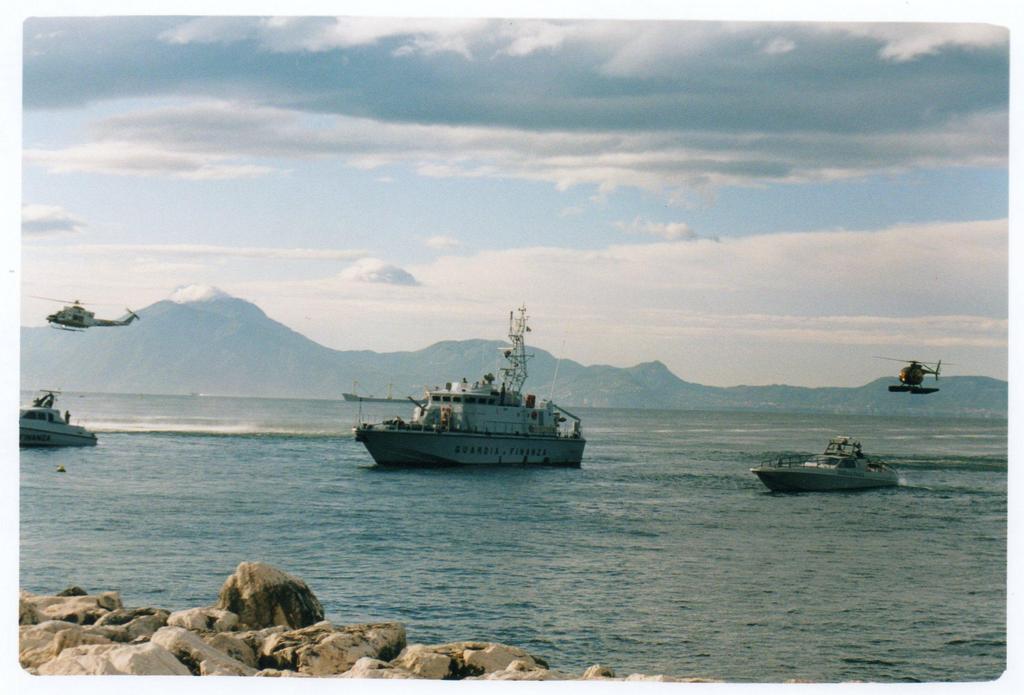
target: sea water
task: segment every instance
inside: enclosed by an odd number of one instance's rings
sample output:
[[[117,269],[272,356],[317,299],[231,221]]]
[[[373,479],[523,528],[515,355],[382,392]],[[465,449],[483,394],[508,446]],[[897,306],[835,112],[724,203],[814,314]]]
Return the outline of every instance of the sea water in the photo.
[[[331,401],[89,394],[63,394],[57,406],[99,435],[96,448],[20,451],[20,577],[22,589],[52,594],[74,583],[90,591],[119,590],[126,606],[152,605],[172,610],[213,604],[223,581],[241,561],[266,561],[307,581],[335,624],[393,620],[405,623],[410,644],[482,639],[521,646],[564,673],[577,674],[593,662],[612,666],[619,675],[640,672],[746,681],[966,681],[998,678],[1006,661],[1007,421],[794,414],[580,409],[587,446],[580,469],[507,467],[410,470],[379,470],[350,432],[355,420],[408,414],[410,403],[362,405]],[[900,487],[851,493],[771,494],[748,469],[783,452],[820,452],[829,438],[842,433],[861,439],[865,451],[899,466]]]

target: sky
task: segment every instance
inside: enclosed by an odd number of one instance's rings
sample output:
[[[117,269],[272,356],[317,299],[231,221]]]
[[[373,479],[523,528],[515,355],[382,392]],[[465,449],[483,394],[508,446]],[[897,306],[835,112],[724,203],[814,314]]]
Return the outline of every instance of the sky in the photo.
[[[945,362],[944,373],[1008,377],[1009,31],[986,21],[845,22],[546,19],[537,12],[532,19],[290,16],[32,16],[22,26],[20,324],[39,327],[58,304],[35,297],[81,299],[104,318],[145,307],[190,284],[210,285],[259,305],[270,317],[333,349],[418,350],[438,340],[505,337],[508,310],[525,303],[531,317],[530,344],[586,364],[629,365],[659,359],[682,379],[711,385],[772,384],[857,386],[897,370],[878,356]]]

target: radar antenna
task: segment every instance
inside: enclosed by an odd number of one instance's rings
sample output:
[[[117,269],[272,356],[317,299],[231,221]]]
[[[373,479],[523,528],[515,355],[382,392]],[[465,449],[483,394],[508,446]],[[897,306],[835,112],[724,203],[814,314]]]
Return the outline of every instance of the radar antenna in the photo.
[[[516,393],[520,393],[527,376],[527,361],[534,355],[525,353],[524,334],[531,331],[527,323],[526,306],[520,306],[517,317],[514,312],[510,312],[510,324],[508,336],[512,344],[512,348],[506,348],[503,353],[509,365],[500,369],[505,390]]]

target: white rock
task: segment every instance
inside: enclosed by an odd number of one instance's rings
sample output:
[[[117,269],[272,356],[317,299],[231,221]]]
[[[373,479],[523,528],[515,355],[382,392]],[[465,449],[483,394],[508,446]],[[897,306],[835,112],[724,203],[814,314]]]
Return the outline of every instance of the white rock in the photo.
[[[475,677],[468,677],[466,680],[507,681],[535,681],[568,680],[570,679],[567,675],[546,669],[541,668],[537,669],[517,670],[502,670]]]
[[[633,682],[637,681],[646,682],[679,682],[676,678],[662,674],[650,675],[635,673],[628,676],[623,680]]]
[[[615,678],[615,673],[612,668],[598,664],[594,664],[585,670],[581,677],[582,680],[601,679],[606,679]]]
[[[256,667],[259,663],[255,652],[245,640],[232,633],[218,632],[216,633],[199,635],[205,642],[215,649],[251,667]]]
[[[123,646],[111,643],[107,644],[81,645],[64,649],[59,656],[40,665],[36,672],[41,675],[118,675],[119,673],[107,657],[108,652]]]
[[[106,592],[101,594],[72,596],[38,596],[28,595],[23,597],[27,605],[31,606],[37,613],[40,621],[49,620],[58,620],[80,624],[90,624],[95,622],[106,613],[123,607],[118,592]]]
[[[183,664],[168,650],[155,643],[149,642],[135,645],[125,645],[109,651],[107,657],[113,665],[120,673],[136,675],[190,675],[189,669]]]
[[[129,609],[116,609],[100,617],[91,628],[100,634],[104,634],[114,641],[123,642],[131,642],[141,637],[148,638],[167,623],[169,612],[161,608],[146,607]]]
[[[452,659],[448,655],[440,653],[423,644],[414,644],[406,647],[391,663],[395,666],[406,670],[423,678],[432,679],[442,679],[449,675]]]
[[[229,672],[233,675],[254,675],[257,670],[208,645],[198,635],[176,626],[167,626],[157,631],[151,638],[151,642],[166,648],[194,674],[200,674],[204,671],[203,663],[208,662],[205,667],[205,671],[223,674]]]
[[[312,677],[308,674],[295,671],[267,668],[259,671],[254,674],[257,677],[303,677],[305,678]]]
[[[238,615],[232,612],[214,607],[199,607],[172,612],[167,619],[167,625],[180,627],[190,630],[214,631],[218,632],[232,630],[239,622]]]
[[[468,648],[464,650],[462,660],[468,670],[480,672],[486,674],[504,670],[511,663],[518,660],[528,665],[528,669],[535,669],[543,667],[536,660],[524,650],[520,648],[502,644],[492,643],[481,649]]]
[[[275,626],[258,630],[235,631],[231,633],[233,637],[243,640],[252,650],[258,656],[261,651],[263,644],[270,636],[288,631],[288,628],[284,626]]]
[[[419,678],[421,677],[407,670],[395,667],[391,663],[369,657],[362,657],[356,661],[352,668],[341,674],[341,678],[391,679],[402,679]]]
[[[161,646],[151,643],[143,643],[128,645],[112,644],[106,645],[87,645],[67,648],[56,658],[42,665],[37,672],[41,675],[190,675],[189,669],[175,658],[173,654]]]
[[[33,595],[23,590],[19,591],[19,625],[31,625],[36,624],[45,620],[41,615],[35,605],[32,601]]]
[[[81,645],[110,644],[111,640],[106,636],[92,632],[75,623],[51,620],[34,625],[24,625],[19,627],[19,661],[24,668],[31,669],[36,668],[60,655],[63,650]]]
[[[540,667],[532,660],[515,659],[502,670],[490,672],[485,675],[470,677],[465,680],[537,681],[560,680],[570,680],[571,678],[565,674]]]
[[[349,670],[360,657],[368,656],[377,659],[388,659],[398,654],[405,645],[405,628],[399,623],[384,623],[346,626],[336,628],[328,621],[322,621],[309,627],[268,635],[261,644],[259,655],[261,664],[277,668],[295,670],[319,676],[341,674]]]

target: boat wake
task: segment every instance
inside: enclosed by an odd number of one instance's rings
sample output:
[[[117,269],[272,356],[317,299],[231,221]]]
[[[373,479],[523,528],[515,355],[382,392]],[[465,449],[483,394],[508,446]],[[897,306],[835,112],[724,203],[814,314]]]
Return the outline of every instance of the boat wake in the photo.
[[[350,431],[346,428],[329,429],[271,426],[259,423],[216,423],[204,422],[188,423],[168,421],[91,421],[83,420],[82,424],[92,431],[99,433],[144,434],[158,434],[196,436],[230,436],[253,437],[267,436],[280,437],[307,437],[311,438],[328,437],[351,437]]]

